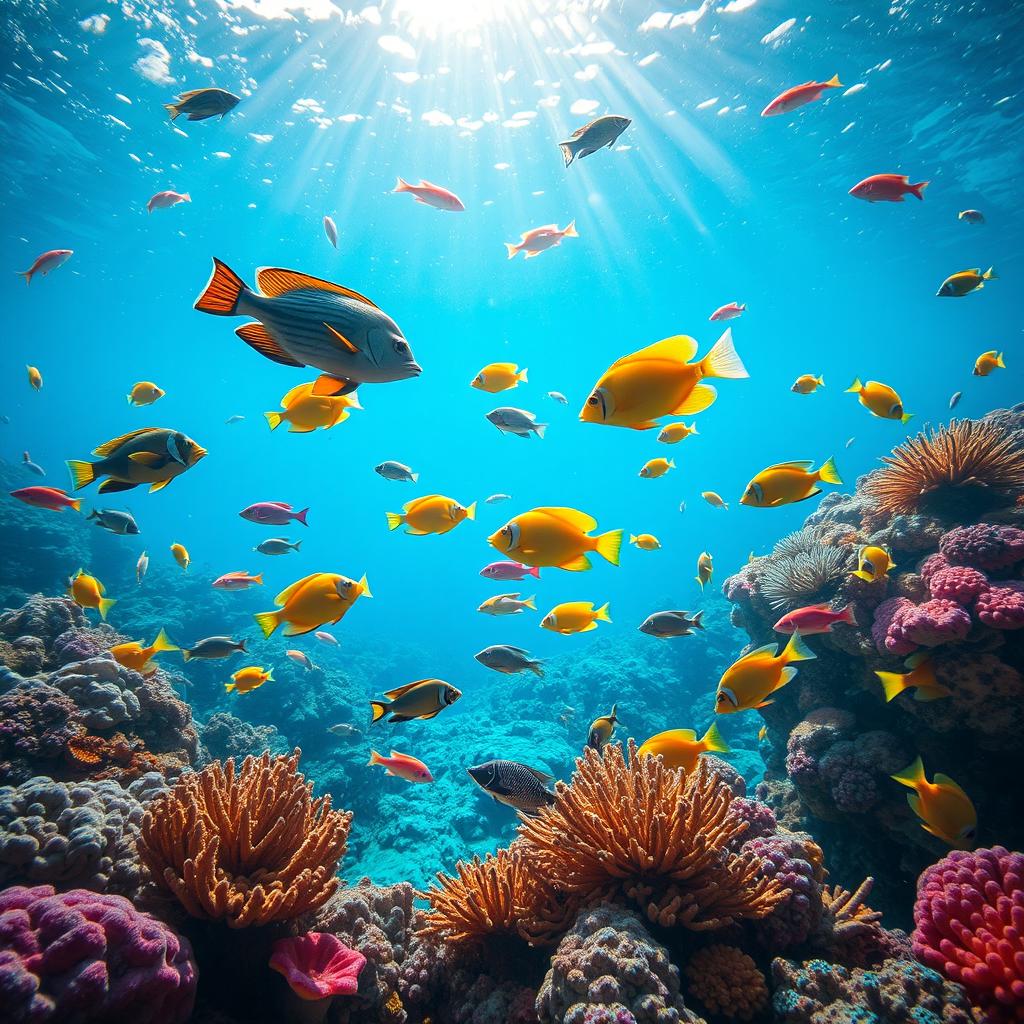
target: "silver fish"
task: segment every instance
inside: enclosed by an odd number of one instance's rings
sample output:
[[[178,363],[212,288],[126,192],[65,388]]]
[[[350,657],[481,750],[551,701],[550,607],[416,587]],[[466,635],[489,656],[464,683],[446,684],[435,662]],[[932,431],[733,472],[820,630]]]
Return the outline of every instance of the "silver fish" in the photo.
[[[148,570],[149,560],[147,552],[144,550],[140,555],[136,567],[137,583],[141,586],[142,581]]]
[[[89,521],[95,520],[98,526],[118,535],[136,535],[141,533],[132,513],[109,509],[93,509],[87,519]]]
[[[541,677],[545,674],[541,661],[530,658],[529,652],[524,649],[508,645],[492,645],[482,650],[474,656],[476,660],[486,667],[504,674],[512,674],[529,671]]]
[[[334,248],[337,249],[338,237],[337,227],[333,219],[329,215],[325,215],[323,219],[323,225],[326,236]]]
[[[230,425],[242,421],[246,418],[242,415],[239,414],[235,414],[230,416],[225,420],[225,424]]]
[[[547,391],[547,397],[561,404],[566,405],[568,404],[568,400],[566,396],[560,392],[556,391]]]
[[[679,503],[679,513],[686,513],[686,504],[684,500]]]
[[[347,723],[338,723],[327,728],[327,731],[334,735],[350,737],[360,735],[360,731],[354,725]]]
[[[368,298],[352,290],[308,275],[279,268],[258,268],[256,275],[259,291],[253,291],[223,262],[215,258],[212,276],[193,306],[199,311],[218,316],[249,316],[255,319],[236,330],[236,335],[269,360],[288,366],[312,366],[324,372],[313,390],[314,395],[335,395],[349,392],[360,384],[396,381],[420,375],[421,367],[415,362],[409,345],[397,324]]]
[[[227,636],[215,636],[200,640],[191,648],[182,648],[182,654],[185,662],[194,659],[205,659],[209,660],[226,658],[238,652],[246,652],[245,640],[236,642]]]
[[[383,462],[375,467],[375,472],[386,479],[394,481],[409,482],[414,482],[418,481],[419,473],[414,473],[410,467],[395,461],[388,460]]]
[[[39,476],[45,476],[46,474],[43,468],[31,460],[30,453],[26,450],[23,454],[22,464],[23,468]]]
[[[272,538],[262,542],[252,550],[267,555],[283,555],[293,551],[298,552],[302,543],[301,539],[293,543],[283,538]]]
[[[845,448],[850,448],[855,441],[855,437],[850,437],[845,444]]]
[[[702,622],[703,611],[698,611],[691,616],[688,611],[660,611],[650,615],[638,628],[642,632],[661,639],[691,635],[694,629],[704,629]]]
[[[532,431],[539,437],[543,439],[547,424],[537,423],[535,414],[513,407],[499,407],[486,414],[485,418],[501,431],[528,439]]]
[[[511,500],[511,495],[504,493],[496,493],[486,498],[484,503],[491,504],[495,504]]]
[[[611,148],[631,123],[631,119],[622,116],[604,115],[575,130],[567,141],[559,143],[566,168],[577,158],[582,159],[605,147]]]
[[[203,88],[179,94],[178,101],[164,105],[172,122],[181,114],[186,114],[189,121],[199,121],[218,115],[222,118],[239,103],[240,98],[220,88]]]
[[[962,396],[962,392],[957,390],[951,397],[949,401],[949,409],[951,410],[955,408],[959,402]]]
[[[534,815],[543,807],[553,804],[555,798],[546,786],[554,779],[551,775],[517,762],[505,760],[491,760],[480,765],[468,768],[467,772],[476,784],[497,801],[529,815]]]

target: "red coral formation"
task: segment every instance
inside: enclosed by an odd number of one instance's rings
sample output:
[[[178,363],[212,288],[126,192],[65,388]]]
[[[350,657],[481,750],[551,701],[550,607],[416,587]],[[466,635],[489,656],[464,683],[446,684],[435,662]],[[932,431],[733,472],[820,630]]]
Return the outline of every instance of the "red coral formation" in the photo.
[[[275,942],[269,964],[272,969],[283,975],[296,995],[305,1000],[321,1000],[337,995],[353,995],[358,987],[358,977],[367,960],[361,953],[350,948],[330,933],[311,932],[300,936],[280,939]]]
[[[989,582],[987,576],[979,570],[966,566],[948,566],[932,573],[928,581],[929,591],[932,598],[951,600],[962,605],[968,605],[989,588]]]
[[[944,534],[940,543],[940,552],[950,563],[966,565],[985,570],[995,570],[1009,567],[1024,559],[1024,530],[1013,526],[983,523],[958,527]]]
[[[72,766],[91,778],[100,779],[106,778],[133,779],[151,771],[163,771],[164,767],[159,759],[147,751],[142,740],[131,740],[122,733],[116,733],[109,739],[91,735],[78,735],[69,740],[65,748],[65,757]]]
[[[971,615],[955,601],[936,597],[917,606],[903,597],[888,599],[877,609],[872,631],[873,638],[880,652],[896,655],[907,655],[921,646],[932,647],[963,641],[971,630]]]
[[[1003,630],[1011,630],[1024,628],[1024,582],[1013,581],[992,587],[978,598],[975,609],[979,619],[984,624]]]

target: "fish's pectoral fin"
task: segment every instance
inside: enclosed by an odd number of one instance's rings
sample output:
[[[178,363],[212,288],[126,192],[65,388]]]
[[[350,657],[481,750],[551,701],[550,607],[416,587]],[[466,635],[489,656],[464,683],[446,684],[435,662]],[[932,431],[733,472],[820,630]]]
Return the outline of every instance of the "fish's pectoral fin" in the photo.
[[[122,481],[113,479],[107,479],[101,483],[98,489],[99,493],[108,493],[129,490],[137,486],[137,484],[126,481]]]
[[[343,334],[331,325],[324,322],[324,325],[330,333],[333,338],[346,350],[354,354],[358,354],[360,349]]]
[[[702,412],[715,402],[717,395],[716,389],[712,385],[701,383],[697,383],[690,393],[676,408],[671,411],[671,415],[684,415]]]
[[[166,465],[170,461],[168,457],[157,453],[146,451],[132,452],[128,457],[131,462],[150,468],[161,468]]]
[[[443,709],[439,709],[431,713],[418,716],[421,720],[429,720],[434,718],[438,716]]]
[[[284,351],[281,347],[271,336],[265,327],[260,322],[252,322],[236,329],[235,333],[252,348],[267,358],[279,364],[298,367],[305,365]]]
[[[756,710],[769,706],[775,702],[772,700],[766,700],[754,706]]]

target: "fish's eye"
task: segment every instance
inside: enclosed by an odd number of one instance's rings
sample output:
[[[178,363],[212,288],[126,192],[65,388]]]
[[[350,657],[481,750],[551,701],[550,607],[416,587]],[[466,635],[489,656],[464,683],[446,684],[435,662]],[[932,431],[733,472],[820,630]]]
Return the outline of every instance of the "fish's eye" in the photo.
[[[587,402],[588,405],[593,407],[598,405],[600,400],[596,392],[594,392],[588,397]]]
[[[400,340],[396,340],[393,344],[394,349],[397,353],[404,354],[409,353],[409,345],[404,341]]]

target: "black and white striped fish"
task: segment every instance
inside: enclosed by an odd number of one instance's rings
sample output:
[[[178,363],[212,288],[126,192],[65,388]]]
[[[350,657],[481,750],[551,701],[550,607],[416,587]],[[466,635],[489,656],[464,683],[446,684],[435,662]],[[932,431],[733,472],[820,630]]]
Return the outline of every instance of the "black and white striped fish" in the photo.
[[[466,770],[479,786],[497,801],[533,816],[543,807],[554,803],[554,796],[546,787],[553,780],[550,775],[517,762],[505,760],[492,760]]]

